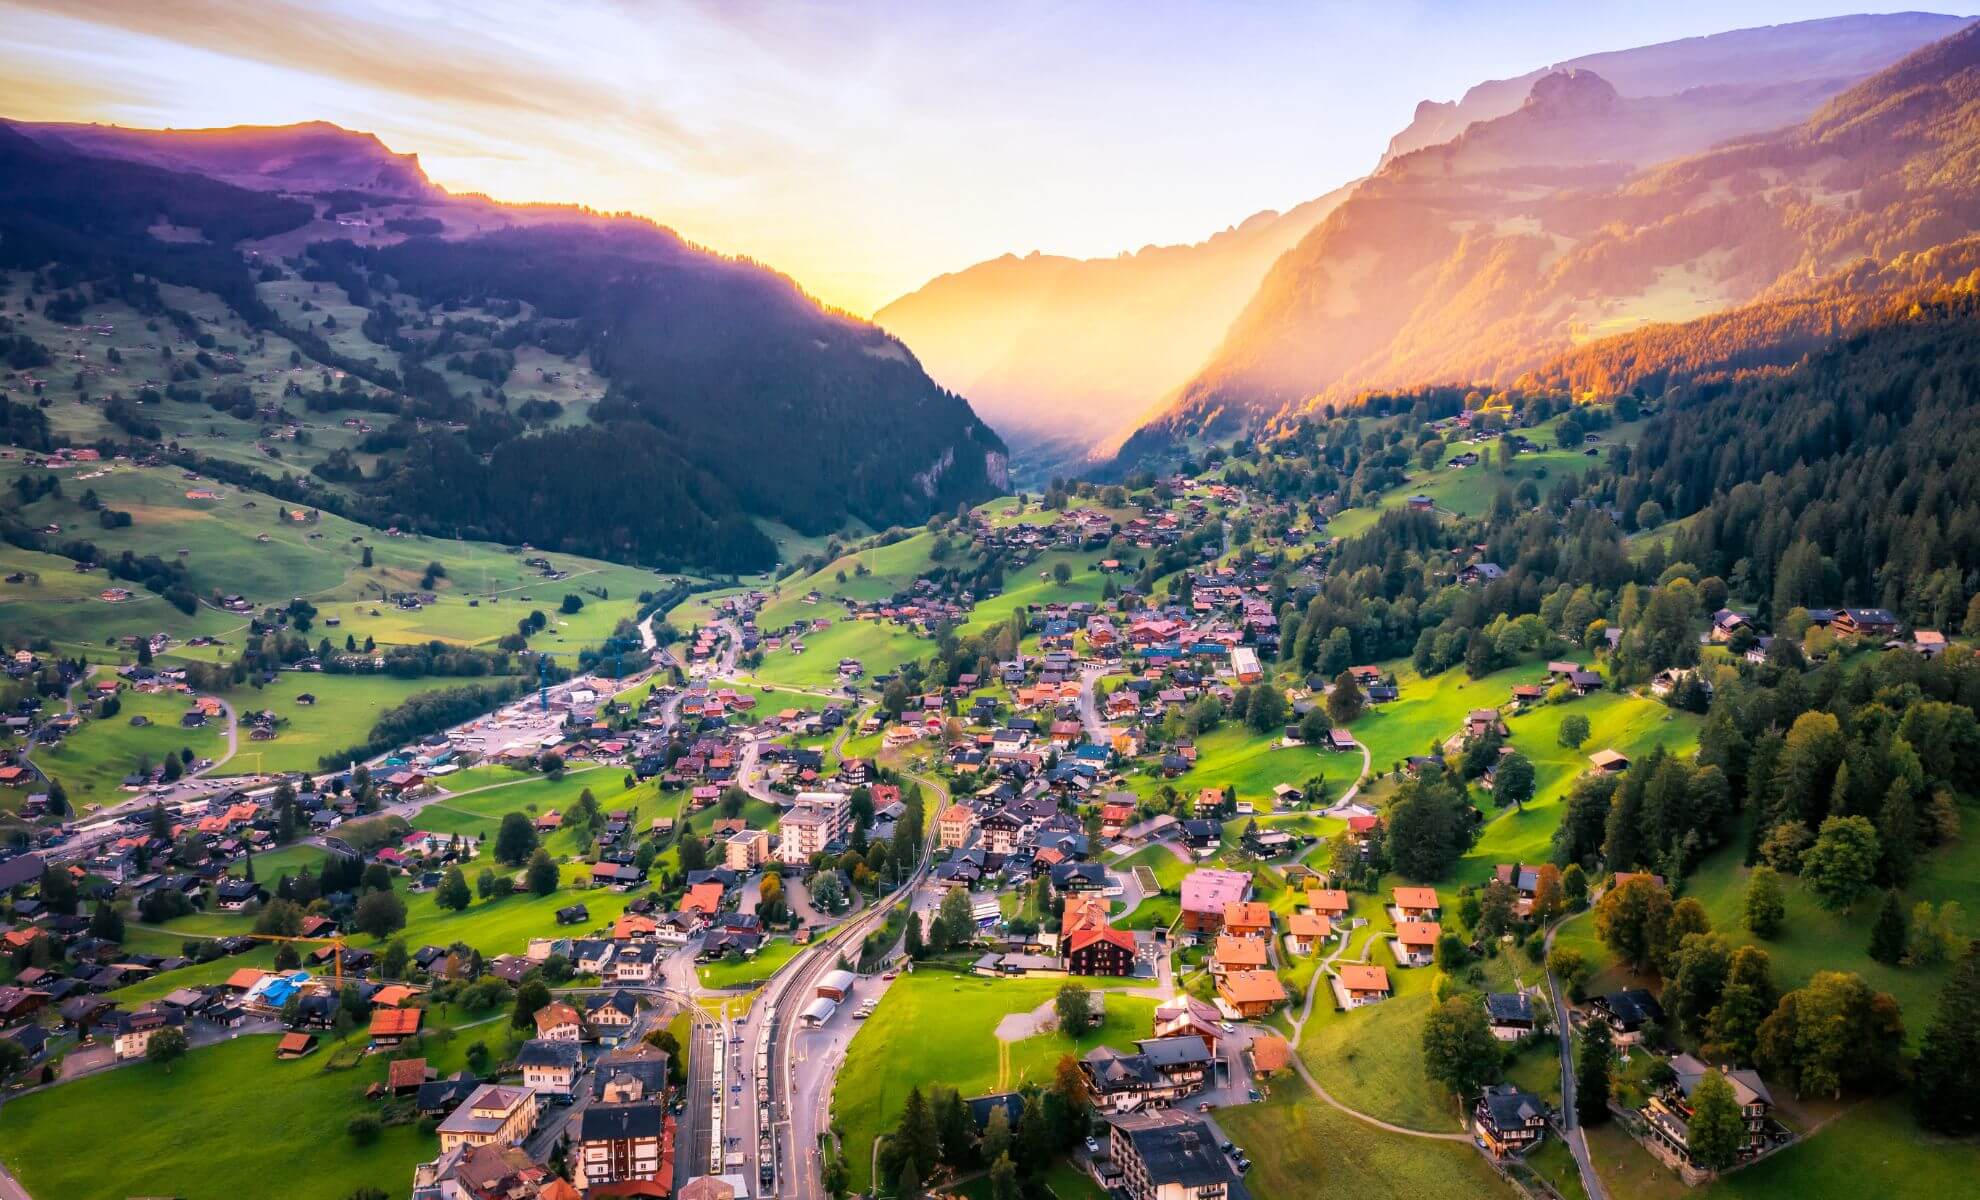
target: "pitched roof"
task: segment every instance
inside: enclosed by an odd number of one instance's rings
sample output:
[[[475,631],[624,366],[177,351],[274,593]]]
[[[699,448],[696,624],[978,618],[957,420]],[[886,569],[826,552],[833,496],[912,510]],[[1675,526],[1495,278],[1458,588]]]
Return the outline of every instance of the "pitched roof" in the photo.
[[[1399,887],[1393,888],[1393,897],[1395,905],[1402,908],[1427,909],[1439,908],[1439,902],[1435,889],[1424,887]]]
[[[1234,1003],[1280,1002],[1288,998],[1283,984],[1274,972],[1263,970],[1248,970],[1227,973],[1219,983],[1219,989]]]
[[[426,1081],[427,1062],[424,1057],[395,1060],[390,1063],[388,1070],[388,1085],[394,1090],[405,1088],[416,1088]]]
[[[1398,924],[1397,931],[1397,941],[1403,945],[1413,947],[1421,946],[1434,948],[1441,935],[1440,923],[1435,922],[1405,921]]]
[[[1388,992],[1390,987],[1386,969],[1380,966],[1356,963],[1349,963],[1340,965],[1338,972],[1342,985],[1350,991],[1375,991]]]
[[[424,1011],[415,1007],[397,1008],[381,1007],[373,1010],[370,1025],[370,1035],[374,1037],[387,1036],[408,1036],[418,1031]]]

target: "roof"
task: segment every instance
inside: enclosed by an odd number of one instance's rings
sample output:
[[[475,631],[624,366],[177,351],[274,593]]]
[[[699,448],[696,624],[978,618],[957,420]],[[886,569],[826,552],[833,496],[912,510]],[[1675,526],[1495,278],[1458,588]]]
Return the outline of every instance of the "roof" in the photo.
[[[576,1010],[568,1004],[560,1002],[553,1002],[538,1010],[534,1016],[535,1024],[539,1032],[567,1025],[576,1025],[580,1023],[580,1017]]]
[[[1606,768],[1612,765],[1618,765],[1627,766],[1628,760],[1626,756],[1612,749],[1604,749],[1593,753],[1589,757],[1592,764],[1599,768]]]
[[[1284,1068],[1289,1060],[1289,1043],[1282,1037],[1267,1034],[1255,1036],[1249,1045],[1254,1069],[1261,1072],[1273,1072]]]
[[[1390,991],[1390,986],[1386,969],[1380,966],[1356,963],[1348,963],[1340,965],[1338,972],[1341,983],[1348,991]]]
[[[1549,1108],[1544,1100],[1511,1084],[1498,1084],[1485,1087],[1479,1103],[1488,1111],[1493,1125],[1502,1130],[1525,1125],[1528,1121],[1546,1116]]]
[[[483,1085],[479,1087],[440,1124],[439,1131],[443,1133],[494,1134],[500,1129],[505,1118],[501,1116],[483,1116],[476,1110],[490,1110],[508,1115],[534,1095],[533,1089],[509,1085]]]
[[[406,1088],[416,1088],[426,1081],[427,1062],[424,1057],[395,1060],[390,1063],[388,1069],[388,1085],[395,1090]]]
[[[314,1035],[300,1032],[291,1032],[283,1035],[278,1043],[278,1053],[300,1053],[310,1048],[315,1040]],[[423,1060],[417,1060],[423,1065]]]
[[[1326,913],[1347,912],[1351,906],[1347,892],[1343,889],[1309,889],[1306,893],[1306,903],[1314,909]]]
[[[1424,887],[1399,887],[1393,889],[1394,903],[1399,907],[1409,909],[1432,909],[1441,907],[1435,889]]]
[[[1441,935],[1441,928],[1438,922],[1403,921],[1397,925],[1397,941],[1406,946],[1423,946],[1434,947]]]
[[[1242,900],[1248,892],[1251,884],[1251,876],[1243,872],[1204,868],[1191,872],[1181,883],[1181,906],[1185,911],[1221,913],[1228,904]]]
[[[370,1033],[372,1037],[389,1036],[408,1036],[418,1031],[424,1011],[413,1007],[398,1008],[380,1007],[373,1009],[370,1026]]]
[[[555,1068],[574,1070],[581,1064],[582,1051],[577,1042],[559,1041],[538,1038],[525,1041],[518,1051],[515,1064],[520,1067]]]
[[[1330,936],[1332,931],[1330,917],[1307,909],[1289,915],[1287,921],[1288,932],[1296,936],[1306,938],[1324,938]]]
[[[1219,985],[1220,989],[1231,1002],[1240,1004],[1283,1001],[1288,997],[1283,984],[1275,973],[1265,970],[1243,970],[1226,973]]]
[[[1240,902],[1225,905],[1224,920],[1227,925],[1270,928],[1272,921],[1271,911],[1267,905],[1261,902]]]
[[[1534,1016],[1531,998],[1523,992],[1495,992],[1486,994],[1484,1000],[1485,1008],[1489,1019],[1494,1023],[1531,1022]]]
[[[1177,1186],[1187,1189],[1207,1188],[1218,1183],[1229,1185],[1236,1182],[1234,1170],[1219,1148],[1219,1140],[1206,1123],[1171,1109],[1109,1117],[1117,1132],[1128,1142],[1154,1187]]]
[[[1218,963],[1227,968],[1235,967],[1245,969],[1264,966],[1267,961],[1266,945],[1263,939],[1225,935],[1218,935],[1214,955]]]
[[[665,1112],[659,1101],[641,1101],[618,1104],[594,1103],[586,1108],[581,1116],[577,1140],[585,1142],[623,1140],[638,1138],[659,1138],[662,1132]]]

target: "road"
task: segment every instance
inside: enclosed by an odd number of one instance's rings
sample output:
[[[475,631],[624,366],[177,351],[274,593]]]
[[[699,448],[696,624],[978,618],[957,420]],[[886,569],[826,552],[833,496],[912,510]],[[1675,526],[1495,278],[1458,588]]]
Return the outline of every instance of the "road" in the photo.
[[[1096,686],[1099,679],[1112,672],[1113,668],[1100,664],[1090,664],[1082,668],[1077,706],[1080,720],[1089,740],[1102,746],[1111,744],[1112,731],[1102,719],[1097,707]]]
[[[1546,974],[1554,1012],[1560,1059],[1561,1113],[1566,1143],[1575,1160],[1583,1186],[1589,1200],[1608,1200],[1608,1193],[1592,1161],[1584,1130],[1579,1123],[1576,1108],[1575,1077],[1570,1009],[1565,1003],[1558,979],[1550,970]],[[1558,920],[1546,933],[1545,948],[1551,955],[1555,933],[1559,926]]]

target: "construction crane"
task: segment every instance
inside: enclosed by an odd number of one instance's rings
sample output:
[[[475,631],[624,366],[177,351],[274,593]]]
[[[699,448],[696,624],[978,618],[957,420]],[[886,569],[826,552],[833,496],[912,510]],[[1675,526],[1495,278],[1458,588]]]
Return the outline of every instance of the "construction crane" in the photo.
[[[333,946],[334,977],[336,988],[340,993],[344,982],[342,956],[347,944],[342,936],[316,937],[288,936],[260,933],[251,933],[244,935],[254,940],[281,943],[303,943]]]

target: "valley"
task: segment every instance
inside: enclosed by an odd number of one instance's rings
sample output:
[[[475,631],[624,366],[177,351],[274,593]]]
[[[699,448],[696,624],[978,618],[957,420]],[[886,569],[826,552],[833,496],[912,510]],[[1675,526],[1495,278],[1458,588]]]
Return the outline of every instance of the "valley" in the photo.
[[[1724,29],[1659,15],[1673,39],[1580,55],[1421,103],[1365,175],[1206,237],[1117,255],[1003,254],[937,277],[861,319],[773,267],[631,212],[498,200],[466,188],[477,154],[537,148],[560,74],[510,42],[531,105],[449,66],[441,113],[505,115],[500,137],[466,120],[425,148],[330,123],[146,130],[28,106],[0,137],[0,1200],[221,1199],[259,1188],[310,1199],[1289,1200],[1309,1196],[1586,1200],[1948,1195],[1980,1164],[1980,257],[1980,25],[1913,12]],[[682,81],[649,87],[639,159],[682,213],[761,202],[764,128],[664,126]],[[904,20],[881,69],[851,53],[815,112],[818,206],[842,220],[833,174],[876,170],[826,135],[847,119],[907,155],[921,125],[874,106],[926,32]],[[719,92],[748,60],[760,102],[792,81],[720,38],[695,68]],[[874,210],[906,248],[940,212],[898,175]],[[600,48],[598,14],[574,5],[572,43]],[[749,29],[750,46],[792,48],[792,30]],[[462,17],[461,64],[492,21]]]

